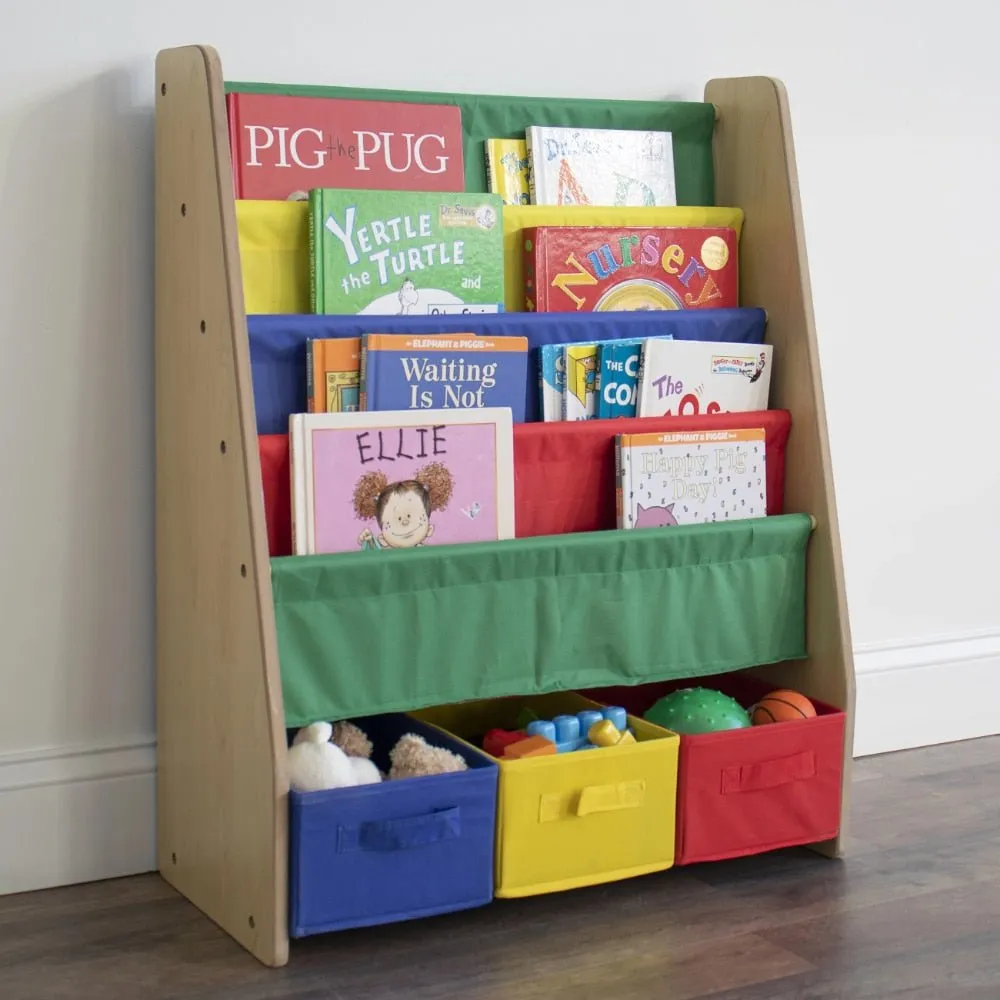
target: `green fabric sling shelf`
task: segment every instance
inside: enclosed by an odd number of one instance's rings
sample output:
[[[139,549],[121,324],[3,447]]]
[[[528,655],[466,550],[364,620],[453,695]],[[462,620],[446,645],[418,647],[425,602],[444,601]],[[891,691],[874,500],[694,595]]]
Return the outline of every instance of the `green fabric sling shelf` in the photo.
[[[362,552],[272,559],[272,581],[286,723],[291,726],[392,710],[407,710],[468,699],[666,680],[714,673],[801,657],[805,654],[805,551],[812,524],[809,515],[794,514],[725,523],[532,538],[381,553]]]

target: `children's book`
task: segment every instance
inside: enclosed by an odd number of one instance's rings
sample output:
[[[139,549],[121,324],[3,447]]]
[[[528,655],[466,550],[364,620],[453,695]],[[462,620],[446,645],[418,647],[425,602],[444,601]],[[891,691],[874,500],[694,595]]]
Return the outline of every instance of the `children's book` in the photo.
[[[568,344],[564,346],[565,387],[562,412],[563,420],[570,421],[592,419],[596,416],[597,408],[599,343],[586,344]]]
[[[636,413],[636,388],[643,347],[647,338],[610,341],[602,343],[598,356],[598,376],[597,419],[605,419],[624,417],[634,417]],[[669,334],[656,339],[674,339]]]
[[[539,364],[540,411],[542,422],[556,422],[564,420],[565,366],[565,345],[561,343],[540,344],[538,348]]]
[[[676,206],[676,196],[672,136],[671,132],[540,126],[529,126],[526,130],[526,146],[530,163],[530,191],[532,203],[539,205],[582,204],[596,206]]]
[[[765,431],[761,428],[727,430],[660,432],[616,435],[616,505],[619,529],[680,525],[766,516],[766,478]]]
[[[514,538],[513,446],[511,414],[507,408],[426,412],[403,411],[309,414],[292,414],[289,419],[293,550],[296,555],[364,550],[382,551],[409,549],[422,546]]]
[[[452,105],[238,92],[226,95],[235,195],[237,199],[272,200],[304,200],[312,188],[360,188],[380,190],[447,191],[464,189],[463,136],[460,107]]]
[[[738,241],[736,231],[728,227],[629,227],[537,226],[522,231],[525,311],[552,312],[581,312],[729,308],[738,306]]]
[[[687,415],[717,412],[740,412],[768,409],[768,404],[773,346],[769,344],[739,344],[708,341],[651,340],[645,346],[641,357],[637,388],[637,416]]]
[[[359,410],[360,382],[360,337],[343,338],[310,338],[307,345],[307,411],[312,412],[328,412],[355,411]]]
[[[529,181],[529,163],[525,141],[521,139],[490,138],[484,141],[488,188],[490,192],[500,195],[505,205],[530,204]]]
[[[337,314],[422,315],[501,311],[503,300],[502,202],[498,195],[482,193],[429,193],[312,189],[309,194],[309,243],[313,313]]]
[[[509,406],[515,424],[525,420],[525,389],[527,378],[528,339],[522,336],[483,337],[471,332],[439,335],[367,334],[362,337],[362,410],[446,410]]]

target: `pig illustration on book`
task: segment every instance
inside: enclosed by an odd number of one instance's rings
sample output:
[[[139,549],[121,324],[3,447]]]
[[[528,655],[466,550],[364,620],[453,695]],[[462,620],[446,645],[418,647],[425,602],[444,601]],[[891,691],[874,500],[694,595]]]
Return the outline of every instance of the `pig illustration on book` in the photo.
[[[419,469],[412,479],[390,482],[383,472],[374,471],[361,476],[354,489],[353,504],[356,515],[360,520],[376,520],[378,533],[366,527],[358,537],[360,548],[380,550],[417,547],[426,543],[433,534],[432,513],[446,508],[453,492],[453,479],[447,467],[439,462],[432,462]]]
[[[679,523],[673,513],[674,502],[664,506],[656,506],[644,507],[640,502],[637,506],[635,528],[652,527],[675,526]]]

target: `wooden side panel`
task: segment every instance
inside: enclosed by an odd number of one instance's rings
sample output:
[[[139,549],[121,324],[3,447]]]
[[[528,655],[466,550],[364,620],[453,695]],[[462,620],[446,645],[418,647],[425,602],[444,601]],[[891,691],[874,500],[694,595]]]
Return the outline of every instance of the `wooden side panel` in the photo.
[[[718,116],[715,141],[716,203],[739,206],[746,211],[740,252],[740,302],[765,308],[768,315],[768,340],[775,348],[771,406],[788,408],[792,414],[792,428],[787,448],[785,498],[786,511],[811,513],[817,521],[810,543],[807,577],[807,661],[769,666],[759,672],[775,684],[791,686],[848,711],[843,793],[843,823],[838,841],[818,846],[824,853],[840,854],[847,822],[855,704],[854,667],[843,576],[840,540],[822,386],[787,95],[781,82],[765,77],[714,79],[705,86],[705,100],[716,105]]]
[[[284,729],[263,506],[220,63],[213,49],[191,46],[159,52],[156,64],[156,567],[158,779],[158,865],[163,877],[265,964],[276,966],[287,962],[287,781],[284,771]]]

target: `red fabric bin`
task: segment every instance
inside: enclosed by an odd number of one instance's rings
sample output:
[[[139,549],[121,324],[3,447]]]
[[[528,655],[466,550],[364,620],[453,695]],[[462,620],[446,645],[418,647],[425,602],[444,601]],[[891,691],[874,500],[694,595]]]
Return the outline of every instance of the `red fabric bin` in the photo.
[[[840,827],[845,715],[842,711],[811,698],[817,710],[816,718],[713,733],[680,736],[676,846],[676,864],[680,865],[742,856],[835,838]],[[703,687],[724,691],[747,708],[774,688],[747,675],[733,674],[628,688],[601,689],[582,693],[602,703],[620,705],[640,717],[660,697],[678,688]]]

